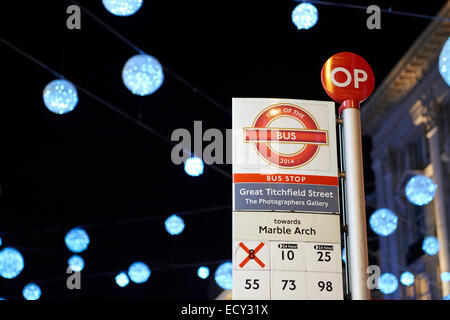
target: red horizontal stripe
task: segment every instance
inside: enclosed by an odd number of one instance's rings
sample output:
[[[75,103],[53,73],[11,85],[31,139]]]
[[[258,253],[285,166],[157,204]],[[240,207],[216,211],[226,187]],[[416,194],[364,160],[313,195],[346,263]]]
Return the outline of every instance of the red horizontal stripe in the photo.
[[[304,184],[325,185],[334,186],[338,186],[338,177],[326,176],[304,175],[280,174],[253,174],[246,173],[242,174],[233,174],[233,182],[236,183],[283,183]]]
[[[245,140],[249,142],[270,141],[306,143],[327,143],[327,136],[326,132],[317,131],[301,130],[277,129],[257,129],[245,129]]]

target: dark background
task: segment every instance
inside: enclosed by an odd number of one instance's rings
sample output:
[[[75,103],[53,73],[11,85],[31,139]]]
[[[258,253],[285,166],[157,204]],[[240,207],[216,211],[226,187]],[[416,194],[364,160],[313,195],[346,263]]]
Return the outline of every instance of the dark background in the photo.
[[[40,285],[43,292],[41,299],[203,299],[215,297],[220,291],[212,278],[201,280],[196,275],[197,266],[208,261],[212,274],[220,261],[231,260],[231,211],[227,209],[183,216],[187,228],[177,237],[168,236],[164,228],[164,219],[170,214],[211,207],[231,205],[231,180],[207,167],[201,177],[190,177],[170,160],[171,146],[80,92],[78,104],[74,111],[62,116],[51,113],[44,107],[41,91],[55,76],[0,43],[2,70],[0,117],[1,154],[0,159],[0,234],[4,246],[13,246],[21,251],[25,260],[25,269],[15,280],[0,279],[0,297],[22,299],[22,287],[32,280]],[[382,13],[382,30],[367,30],[366,25],[367,14],[361,10],[317,5],[320,20],[311,30],[297,30],[291,21],[291,11],[298,4],[293,1],[185,1],[147,0],[136,14],[128,17],[118,17],[111,14],[97,0],[79,2],[139,47],[230,110],[232,97],[260,97],[329,100],[320,83],[320,69],[329,56],[342,51],[352,51],[364,57],[374,69],[377,86],[428,24],[430,20]],[[1,18],[1,36],[65,76],[136,118],[142,102],[143,122],[169,138],[175,128],[186,128],[193,133],[193,120],[203,120],[203,129],[218,128],[223,132],[231,126],[231,117],[168,74],[161,88],[153,94],[142,98],[131,94],[122,83],[121,71],[126,59],[137,53],[89,17],[85,12],[81,12],[81,30],[67,30],[66,25],[68,1],[2,1]],[[64,234],[77,225],[85,226],[91,240],[88,250],[82,253],[86,266],[82,273],[82,290],[67,290],[67,260],[71,255],[64,245]],[[434,15],[446,1],[419,1],[351,1],[361,5],[377,4],[382,8]],[[120,288],[114,283],[114,275],[137,260],[145,261],[153,271],[148,283]],[[366,193],[373,192],[373,178],[369,163],[370,141],[364,138]],[[136,223],[115,223],[126,219],[155,216],[152,220]],[[220,165],[222,169],[231,173],[231,165]]]

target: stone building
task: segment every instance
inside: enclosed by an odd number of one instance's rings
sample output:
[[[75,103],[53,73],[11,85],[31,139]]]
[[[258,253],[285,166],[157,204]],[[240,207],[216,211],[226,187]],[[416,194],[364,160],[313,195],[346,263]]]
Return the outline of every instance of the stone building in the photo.
[[[385,295],[383,299],[440,299],[450,293],[450,283],[441,281],[440,274],[449,268],[450,174],[450,89],[439,73],[438,65],[440,52],[450,33],[450,21],[440,19],[433,20],[367,101],[362,104],[361,116],[363,135],[371,137],[373,148],[371,153],[372,167],[375,177],[375,192],[367,197],[367,204],[374,203],[372,209],[386,207],[398,214],[398,228],[391,236],[379,237],[379,248],[376,254],[382,273],[388,272],[393,274],[399,279],[403,271],[411,271],[415,276],[415,284],[407,288],[399,283],[399,287],[393,294]],[[438,186],[434,201],[424,206],[416,206],[408,202],[404,194],[404,188],[409,178],[418,173],[431,177]],[[422,250],[422,240],[429,235],[435,235],[440,243],[440,252],[433,256],[425,255]],[[441,17],[450,17],[450,1],[437,14]]]

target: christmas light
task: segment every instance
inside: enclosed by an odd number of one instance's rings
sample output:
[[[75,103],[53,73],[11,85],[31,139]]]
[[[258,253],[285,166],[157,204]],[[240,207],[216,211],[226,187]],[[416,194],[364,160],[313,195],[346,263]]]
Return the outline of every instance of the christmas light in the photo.
[[[75,253],[79,253],[85,251],[89,245],[90,241],[89,237],[85,230],[84,230],[80,228],[74,228],[67,233],[65,237],[65,241],[67,248],[71,251]]]
[[[230,262],[225,262],[218,266],[216,270],[215,275],[215,280],[219,287],[226,290],[231,290],[232,288],[232,263]]]
[[[414,275],[410,272],[406,271],[407,272],[402,273],[400,277],[400,282],[405,286],[412,286],[410,285],[414,284],[415,279]]]
[[[177,235],[181,233],[184,229],[185,227],[184,220],[180,217],[174,214],[173,214],[165,220],[165,227],[167,232],[171,235]]]
[[[129,284],[129,280],[128,276],[125,272],[121,272],[115,277],[115,281],[118,286],[123,287],[127,286]]]
[[[117,16],[128,16],[132,15],[137,12],[140,8],[143,2],[143,0],[102,0],[103,4],[106,9],[111,13]]]
[[[439,242],[437,238],[433,236],[429,236],[425,238],[422,244],[422,248],[423,250],[426,254],[431,256],[436,254],[439,252],[440,246]]]
[[[40,298],[41,294],[41,290],[39,286],[37,284],[33,283],[28,283],[24,288],[22,294],[23,292],[23,297],[27,300],[37,300]]]
[[[149,268],[146,263],[140,262],[136,262],[131,265],[130,266],[128,270],[128,275],[131,280],[136,283],[141,284],[147,281],[149,278],[151,274],[151,270]]]
[[[18,276],[22,271],[24,267],[24,260],[20,252],[15,249],[10,247],[6,247],[0,251],[0,276],[7,279],[12,279]]]
[[[58,114],[64,114],[69,112],[74,109],[78,102],[78,96],[77,91],[74,85],[68,81],[63,79],[60,79],[51,81],[44,89],[43,92],[43,98],[45,106],[52,112]]]
[[[297,5],[292,12],[292,22],[296,25],[297,29],[308,29],[312,27],[317,23],[318,19],[318,11],[316,7],[312,4],[308,3],[302,3]]]
[[[390,210],[386,208],[382,208],[377,210],[370,216],[369,223],[373,231],[377,234],[381,236],[387,236],[391,234],[396,230],[398,218],[396,214]]]
[[[433,180],[425,176],[421,175],[416,175],[409,180],[405,188],[405,194],[408,200],[415,205],[422,206],[427,204],[433,200],[437,186],[433,181]]]
[[[163,70],[161,65],[155,57],[145,54],[139,54],[130,58],[125,64],[122,71],[122,79],[125,86],[135,95],[144,96],[154,93],[162,85],[164,78]]]
[[[68,264],[71,270],[75,272],[79,272],[83,270],[85,265],[84,260],[81,256],[77,255],[74,255],[68,259]]]
[[[186,159],[184,167],[185,171],[188,175],[196,177],[202,174],[204,169],[204,165],[202,159],[201,159],[197,157],[193,157]]]
[[[396,291],[398,287],[398,282],[396,277],[392,274],[388,273],[383,273],[385,274],[381,275],[378,281],[378,286],[380,291],[385,294],[390,294]]]
[[[208,277],[210,273],[209,268],[204,266],[200,266],[202,267],[199,267],[197,273],[198,277],[202,278],[200,279],[204,279],[208,278]]]

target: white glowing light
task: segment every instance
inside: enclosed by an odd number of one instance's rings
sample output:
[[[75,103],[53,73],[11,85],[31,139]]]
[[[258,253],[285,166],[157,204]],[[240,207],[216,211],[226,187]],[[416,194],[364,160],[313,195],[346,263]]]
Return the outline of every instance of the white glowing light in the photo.
[[[138,11],[142,5],[143,1],[144,0],[102,0],[103,4],[106,9],[111,13],[117,16],[128,16],[132,15]]]
[[[425,205],[432,201],[435,195],[436,190],[438,186],[434,183],[432,179],[422,175],[416,175],[411,178],[408,182],[405,188],[405,194],[408,200],[412,203],[416,205],[421,206]]]
[[[204,165],[203,160],[197,157],[192,157],[187,159],[186,159],[184,167],[185,171],[188,175],[196,177],[202,174],[204,169]]]
[[[124,84],[133,94],[141,96],[150,95],[160,88],[164,80],[163,68],[159,62],[155,57],[145,54],[139,54],[130,58],[125,64],[122,71],[122,79]]]
[[[318,11],[316,7],[312,4],[308,3],[302,3],[297,5],[292,12],[292,22],[296,25],[297,29],[309,29],[317,23],[318,19]]]
[[[209,268],[204,266],[200,266],[202,267],[199,267],[197,273],[198,277],[202,278],[200,279],[205,279],[209,277],[210,272]]]
[[[381,236],[387,236],[392,234],[396,230],[397,226],[398,218],[396,214],[390,210],[386,208],[382,208],[377,210],[370,216],[369,223],[373,231],[377,234]]]
[[[69,112],[74,109],[78,102],[78,94],[76,89],[74,85],[70,82],[66,80],[61,79],[51,81],[44,89],[43,92],[43,98],[45,106],[52,112],[58,114],[64,114]]]
[[[171,235],[177,235],[181,233],[184,229],[185,227],[184,220],[180,217],[174,214],[173,214],[165,220],[165,227],[167,232]]]

